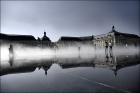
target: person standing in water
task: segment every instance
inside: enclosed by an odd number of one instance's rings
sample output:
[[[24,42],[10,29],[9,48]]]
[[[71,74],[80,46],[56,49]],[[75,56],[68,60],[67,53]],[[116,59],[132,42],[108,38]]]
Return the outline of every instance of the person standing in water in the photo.
[[[78,45],[79,57],[80,59],[80,47]]]
[[[95,47],[95,53],[96,51],[96,43],[94,47]]]
[[[14,47],[10,44],[9,52],[9,56],[10,54],[14,55],[13,48]]]
[[[104,47],[105,45],[105,55],[108,55],[108,43],[106,41]]]
[[[80,51],[80,47],[78,47],[79,53]]]
[[[126,44],[126,49],[128,49],[128,44]]]
[[[109,50],[110,56],[113,56],[112,48],[112,44],[110,40],[109,45]]]
[[[78,50],[80,54],[80,47],[78,45]]]

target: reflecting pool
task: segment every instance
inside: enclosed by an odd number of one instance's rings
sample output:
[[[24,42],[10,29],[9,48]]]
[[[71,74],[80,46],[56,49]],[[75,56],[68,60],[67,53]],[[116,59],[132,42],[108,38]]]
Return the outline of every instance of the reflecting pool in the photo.
[[[140,56],[137,52],[136,54],[126,55],[120,55],[122,54],[110,56],[101,54],[84,54],[80,55],[76,54],[66,55],[61,55],[39,56],[33,56],[28,58],[24,57],[9,57],[9,59],[1,61],[1,67],[0,71],[1,81],[1,92],[119,92],[126,93],[140,92],[139,88],[140,78],[139,74],[140,74],[139,70],[140,64]]]

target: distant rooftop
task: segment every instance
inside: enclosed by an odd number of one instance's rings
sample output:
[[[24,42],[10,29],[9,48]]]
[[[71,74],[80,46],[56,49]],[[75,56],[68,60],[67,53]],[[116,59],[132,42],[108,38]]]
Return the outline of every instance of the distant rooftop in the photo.
[[[0,33],[0,38],[6,37],[10,40],[13,40],[13,38],[21,40],[20,39],[20,38],[25,39],[25,38],[29,40],[37,40],[33,37],[35,36],[29,35],[22,35],[12,34],[8,34]]]
[[[114,33],[115,35],[116,36],[121,35],[125,36],[129,36],[140,37],[138,35],[134,34],[124,33],[116,31],[114,26],[112,26],[112,30],[111,31],[107,33],[108,35],[110,33]],[[106,35],[106,34],[102,34],[101,35],[97,35],[94,37],[99,36]]]

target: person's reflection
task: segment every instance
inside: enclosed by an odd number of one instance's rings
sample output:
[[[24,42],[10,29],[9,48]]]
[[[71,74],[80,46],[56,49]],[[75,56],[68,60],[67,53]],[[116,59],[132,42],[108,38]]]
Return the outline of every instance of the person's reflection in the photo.
[[[113,53],[112,48],[109,53],[111,58],[112,56],[113,58]]]
[[[110,65],[112,68],[114,64],[113,60],[113,56],[110,56],[109,59]]]
[[[92,67],[93,65],[93,68],[95,68],[95,64],[93,63]]]
[[[110,60],[108,60],[112,63],[113,62],[113,58],[114,57],[110,56]]]
[[[14,61],[14,56],[9,56],[9,60],[10,66],[12,66]]]
[[[118,76],[117,75],[117,70],[114,70],[114,77]]]
[[[105,58],[105,62],[108,62],[109,60],[108,54],[106,54]]]
[[[81,58],[79,53],[78,59],[82,59]]]

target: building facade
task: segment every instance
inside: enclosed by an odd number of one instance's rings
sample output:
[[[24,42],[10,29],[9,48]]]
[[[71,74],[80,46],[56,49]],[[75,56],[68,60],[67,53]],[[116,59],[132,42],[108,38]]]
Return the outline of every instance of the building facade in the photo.
[[[80,47],[85,45],[90,46],[94,48],[104,48],[104,46],[105,42],[109,43],[110,42],[112,43],[113,47],[119,46],[124,47],[129,46],[127,47],[131,46],[138,47],[136,48],[140,47],[140,37],[137,35],[133,34],[123,33],[116,31],[114,26],[113,26],[111,31],[105,34],[95,36],[91,35],[93,36],[78,37],[74,37],[64,36],[60,37],[58,41],[57,42],[53,42],[46,36],[46,32],[44,30],[44,36],[41,38],[38,37],[37,41],[34,37],[35,36],[29,35],[13,35],[0,33],[0,44],[19,44],[27,46],[36,46],[44,48],[46,47],[50,48],[54,48],[55,45],[58,49],[65,48],[69,46]]]
[[[92,36],[78,37],[71,37],[67,36],[63,36],[59,38],[59,39],[55,44],[60,48],[64,48],[73,46],[73,47],[77,46],[75,47],[80,47],[84,45],[89,45],[94,46],[93,41],[92,41],[94,37]]]
[[[14,44],[12,45],[17,44],[27,46],[36,46],[37,45],[36,38],[35,40],[34,36],[30,35],[18,35],[6,34],[0,33],[0,45],[7,45]]]
[[[41,38],[38,37],[37,41],[34,36],[30,35],[18,35],[8,34],[0,33],[0,45],[10,45],[10,44],[14,45],[18,44],[16,45],[29,46],[33,46],[44,47],[42,48],[47,47],[52,47],[52,43],[50,39],[46,36],[46,32],[44,32],[44,36]]]
[[[106,41],[107,43],[111,42],[114,47],[116,46],[120,46],[122,47],[125,46],[123,47],[128,46],[132,46],[139,47],[140,45],[139,41],[140,43],[140,37],[137,35],[133,34],[123,33],[116,31],[114,26],[113,26],[111,31],[105,34],[94,36],[93,43],[94,41],[94,46],[98,48],[103,48]]]

